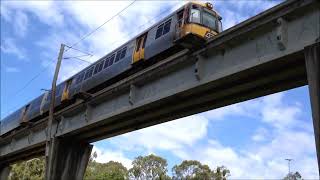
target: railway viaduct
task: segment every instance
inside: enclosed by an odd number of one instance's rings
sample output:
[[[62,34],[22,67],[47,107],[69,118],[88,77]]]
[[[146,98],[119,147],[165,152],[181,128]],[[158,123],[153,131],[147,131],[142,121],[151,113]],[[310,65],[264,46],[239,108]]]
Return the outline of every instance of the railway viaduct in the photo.
[[[107,138],[190,115],[278,92],[305,85],[309,85],[309,91],[311,104],[318,165],[320,168],[320,32],[320,0],[288,0],[223,32],[208,42],[206,47],[195,52],[182,51],[124,79],[94,94],[87,100],[78,100],[75,104],[55,112],[51,134],[55,144],[51,157],[54,163],[48,179],[82,179],[92,147],[91,142]],[[0,138],[0,179],[6,179],[10,170],[9,165],[14,162],[45,154],[48,116],[39,121],[22,128]]]

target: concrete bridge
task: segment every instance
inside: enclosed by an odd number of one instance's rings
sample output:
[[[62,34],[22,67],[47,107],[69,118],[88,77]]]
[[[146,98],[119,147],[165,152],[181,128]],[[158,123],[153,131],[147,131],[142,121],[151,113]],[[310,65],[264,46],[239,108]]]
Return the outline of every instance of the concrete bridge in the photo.
[[[82,179],[92,147],[89,143],[146,127],[205,111],[221,107],[300,86],[309,85],[310,96],[318,162],[320,168],[320,87],[320,0],[288,0],[223,32],[211,40],[206,47],[196,52],[182,51],[118,82],[93,95],[89,100],[79,100],[74,104],[56,112],[51,133],[55,143],[52,156],[53,164],[49,179]],[[47,132],[47,125],[48,117],[35,123],[0,138],[0,167],[1,179],[6,179],[9,171],[9,164],[19,160],[26,159],[40,155],[44,155]]]

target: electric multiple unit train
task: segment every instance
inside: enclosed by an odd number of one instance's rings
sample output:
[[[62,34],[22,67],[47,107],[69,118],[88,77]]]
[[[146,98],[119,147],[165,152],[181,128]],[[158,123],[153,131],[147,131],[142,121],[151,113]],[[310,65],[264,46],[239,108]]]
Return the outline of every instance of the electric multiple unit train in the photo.
[[[193,49],[198,48],[204,45],[206,41],[222,31],[221,16],[213,9],[212,4],[208,3],[189,2],[162,20],[121,46],[67,80],[57,85],[55,100],[55,109],[60,109],[69,105],[83,93],[92,93],[130,74],[127,72],[134,72],[133,69],[140,69],[146,67],[146,62],[150,62],[162,59],[171,55],[182,49]],[[50,96],[50,91],[41,95],[13,113],[1,120],[0,131],[1,136],[9,133],[14,130],[24,127],[31,122],[35,122],[40,119],[48,115],[51,94]]]

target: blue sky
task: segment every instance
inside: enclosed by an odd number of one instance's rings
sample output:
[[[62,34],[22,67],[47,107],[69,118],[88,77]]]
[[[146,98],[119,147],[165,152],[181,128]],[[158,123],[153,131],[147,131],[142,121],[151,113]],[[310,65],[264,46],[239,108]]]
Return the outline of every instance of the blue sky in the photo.
[[[104,162],[111,160],[119,161],[129,168],[134,157],[154,153],[167,159],[170,173],[173,165],[179,163],[185,159],[195,159],[207,164],[212,168],[221,165],[227,166],[231,171],[231,178],[283,178],[287,172],[287,165],[284,158],[293,158],[292,170],[301,172],[304,178],[314,179],[318,177],[314,139],[308,90],[308,86],[299,88],[256,99],[184,118],[101,141],[95,143],[94,151],[98,153],[97,161]],[[78,41],[80,37],[97,27],[129,4],[129,1],[113,2],[88,1],[68,2],[39,1],[35,2],[13,1],[2,1],[1,6],[1,119],[42,93],[40,89],[50,89],[55,60],[61,43],[71,44]],[[93,62],[185,3],[185,1],[138,1],[119,16],[108,23],[93,35],[80,43],[76,47],[94,54],[94,57],[85,57],[86,60]],[[226,29],[277,4],[282,1],[251,1],[214,1],[214,7],[223,16],[223,27]],[[59,76],[59,81],[64,80],[89,64],[75,60],[65,60]],[[79,55],[77,51],[69,51],[64,55],[67,57]],[[27,82],[34,77],[33,81],[26,86]]]

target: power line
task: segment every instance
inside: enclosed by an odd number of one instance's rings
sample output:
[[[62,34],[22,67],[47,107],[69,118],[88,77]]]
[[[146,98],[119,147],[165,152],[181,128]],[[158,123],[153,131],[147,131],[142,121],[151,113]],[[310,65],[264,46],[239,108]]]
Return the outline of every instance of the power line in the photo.
[[[75,48],[67,45],[64,45],[70,49],[72,49],[80,52],[85,54],[93,56],[91,53],[81,50]]]
[[[69,57],[65,58],[62,58],[67,60],[70,59],[76,59],[80,61],[85,62],[89,64],[93,64],[91,62],[83,59],[81,59],[78,57]]]
[[[79,43],[83,40],[85,39],[94,33],[99,29],[104,26],[104,25],[110,21],[114,18],[121,14],[124,11],[136,2],[136,0],[135,0],[132,2],[127,6],[116,14],[110,18],[102,24],[96,28],[92,31],[85,35],[78,41],[70,46],[69,49],[65,50],[67,51],[68,50]]]

